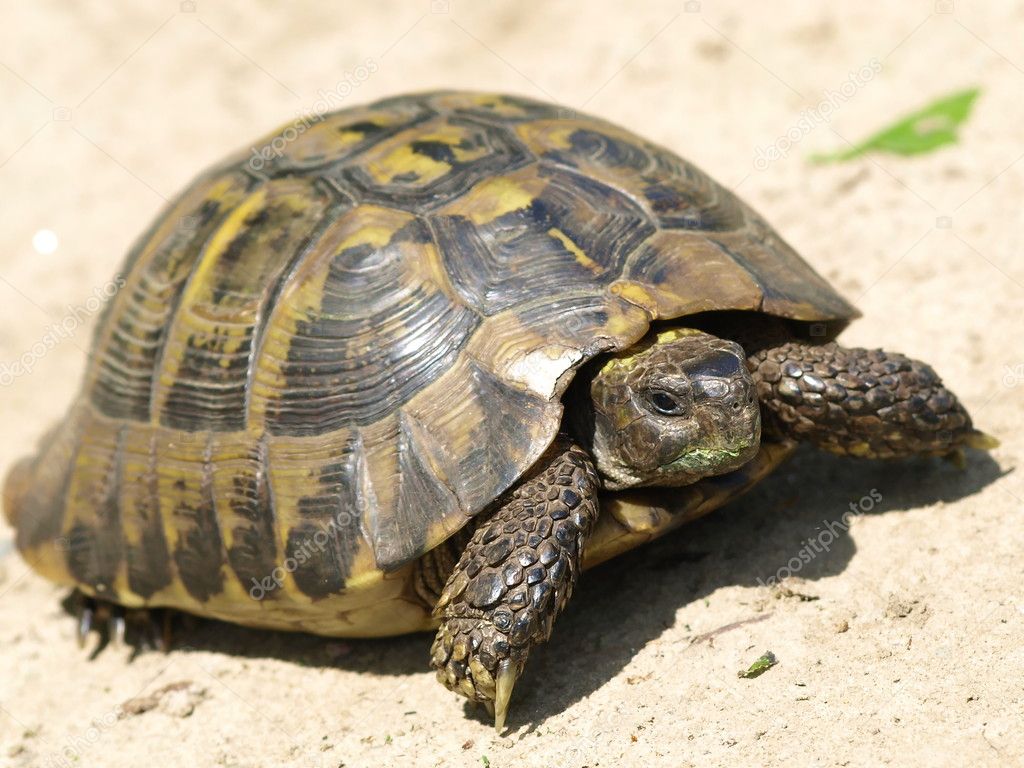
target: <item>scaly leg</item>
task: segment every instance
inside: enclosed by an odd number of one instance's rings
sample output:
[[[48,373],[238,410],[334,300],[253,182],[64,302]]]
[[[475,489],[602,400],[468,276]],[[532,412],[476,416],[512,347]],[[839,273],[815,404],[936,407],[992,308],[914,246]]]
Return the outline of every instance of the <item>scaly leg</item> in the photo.
[[[478,525],[446,584],[434,611],[443,620],[431,650],[431,661],[440,682],[453,691],[493,708],[496,730],[502,730],[512,689],[524,666],[531,646],[548,641],[556,618],[567,603],[580,572],[583,549],[598,514],[598,478],[588,453],[561,436],[538,464],[538,469],[515,489],[496,512]]]
[[[819,345],[793,341],[764,348],[750,355],[748,361],[762,407],[764,432],[807,442],[834,453],[875,458],[895,458],[913,455],[940,455],[962,460],[962,446],[990,449],[998,442],[975,429],[964,407],[928,365],[899,354],[858,348],[844,348],[835,343]]]

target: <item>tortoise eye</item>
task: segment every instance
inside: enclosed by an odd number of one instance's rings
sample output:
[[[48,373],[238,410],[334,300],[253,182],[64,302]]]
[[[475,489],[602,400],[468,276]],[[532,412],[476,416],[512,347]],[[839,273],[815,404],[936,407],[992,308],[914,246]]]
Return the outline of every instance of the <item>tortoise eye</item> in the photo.
[[[653,409],[658,413],[665,415],[680,415],[683,411],[683,405],[674,395],[662,390],[654,390],[649,393],[648,399]]]

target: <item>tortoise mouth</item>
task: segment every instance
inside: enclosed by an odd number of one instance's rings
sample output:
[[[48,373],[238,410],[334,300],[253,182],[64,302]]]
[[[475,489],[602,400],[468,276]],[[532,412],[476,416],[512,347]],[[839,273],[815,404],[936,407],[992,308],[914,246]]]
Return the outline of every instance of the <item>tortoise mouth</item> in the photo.
[[[753,459],[757,454],[760,443],[760,427],[758,423],[750,439],[732,441],[726,445],[715,447],[696,447],[662,468],[663,475],[653,480],[648,484],[674,487],[691,484],[706,477],[722,475],[737,470]]]

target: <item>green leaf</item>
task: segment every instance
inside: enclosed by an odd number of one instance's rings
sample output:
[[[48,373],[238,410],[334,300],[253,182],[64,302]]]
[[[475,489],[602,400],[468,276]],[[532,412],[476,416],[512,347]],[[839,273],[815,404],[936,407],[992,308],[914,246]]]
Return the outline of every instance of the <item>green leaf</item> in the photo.
[[[940,99],[875,134],[851,148],[830,153],[812,155],[810,161],[818,163],[845,161],[858,157],[869,151],[888,152],[905,156],[927,153],[949,144],[955,144],[958,140],[957,130],[970,114],[974,102],[980,93],[980,88],[971,88]]]
[[[763,655],[756,660],[747,670],[738,672],[738,677],[746,679],[752,679],[758,677],[779,662],[776,657],[771,651],[766,651]]]

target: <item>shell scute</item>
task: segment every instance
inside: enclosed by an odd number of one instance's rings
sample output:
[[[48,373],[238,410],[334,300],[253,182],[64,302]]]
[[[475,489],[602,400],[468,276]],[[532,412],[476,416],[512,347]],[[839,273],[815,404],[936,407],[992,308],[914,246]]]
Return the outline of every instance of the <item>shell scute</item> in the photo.
[[[629,254],[656,229],[630,198],[596,181],[573,176],[557,169],[548,171],[533,166],[505,178],[512,188],[532,193],[509,204],[501,199],[510,195],[508,186],[493,191],[499,198],[487,201],[477,192],[468,211],[454,204],[429,218],[454,286],[461,296],[481,314],[488,316],[522,303],[524,299],[582,290],[594,291],[618,277]],[[483,220],[481,209],[496,214],[489,220]],[[520,207],[505,210],[518,202]]]

